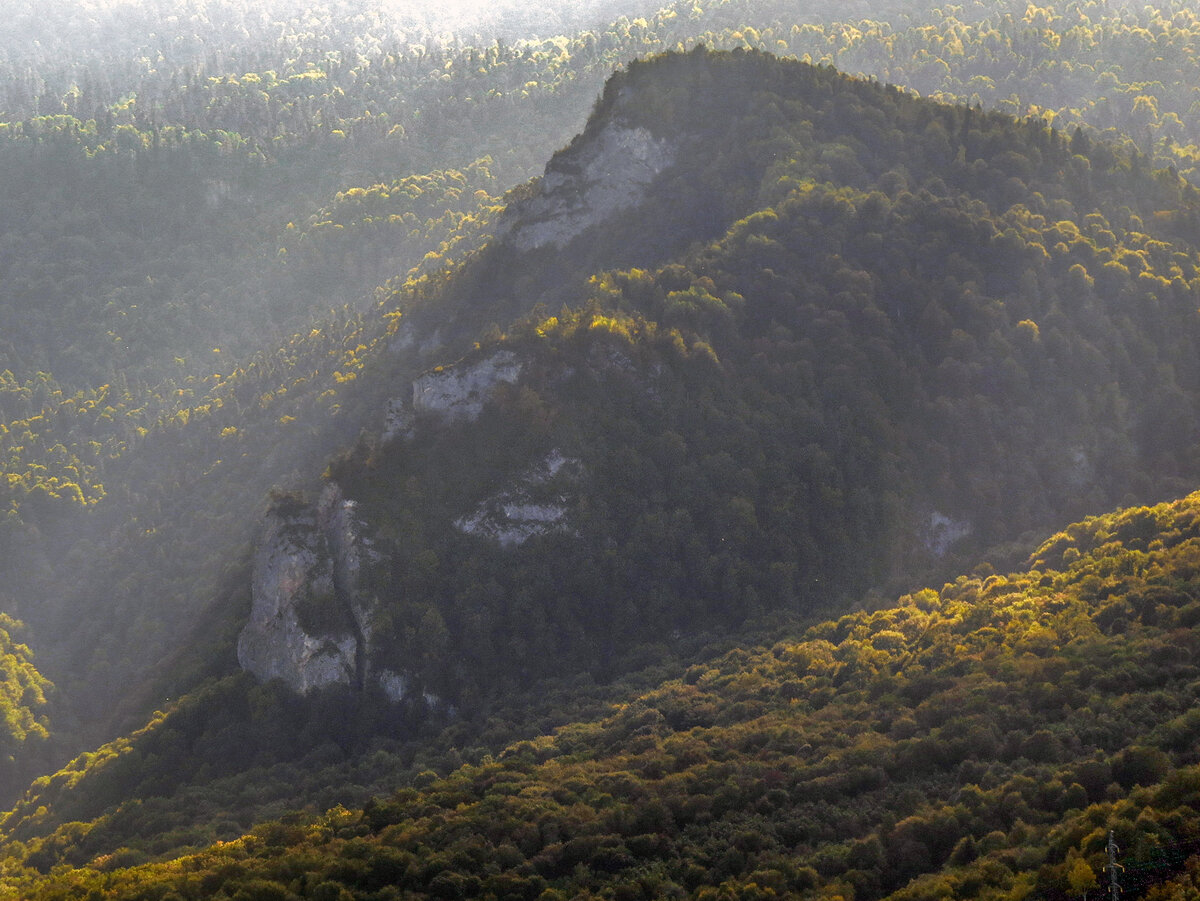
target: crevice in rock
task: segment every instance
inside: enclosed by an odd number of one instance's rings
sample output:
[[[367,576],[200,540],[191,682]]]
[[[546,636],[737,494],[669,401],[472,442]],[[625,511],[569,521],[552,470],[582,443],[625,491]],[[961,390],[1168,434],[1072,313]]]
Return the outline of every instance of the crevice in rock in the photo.
[[[365,688],[366,672],[366,637],[355,614],[353,581],[349,576],[342,551],[337,545],[341,542],[330,541],[334,551],[332,572],[333,592],[333,602],[336,606],[338,620],[345,623],[352,635],[354,642],[354,669],[352,684],[356,691],[361,691]]]
[[[352,504],[344,499],[340,491],[332,486],[322,501],[322,523],[332,560],[333,599],[339,619],[345,622],[354,640],[354,653],[352,685],[358,691],[364,690],[367,681],[368,651],[368,637],[360,620],[360,612],[356,603],[359,561],[353,533]]]

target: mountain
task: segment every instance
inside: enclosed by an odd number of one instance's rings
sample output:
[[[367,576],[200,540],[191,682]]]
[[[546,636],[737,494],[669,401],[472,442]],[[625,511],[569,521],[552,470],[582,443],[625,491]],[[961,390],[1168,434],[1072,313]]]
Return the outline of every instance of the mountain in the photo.
[[[1195,175],[1195,137],[1188,113],[1198,30],[1188,5],[1112,9],[1074,0],[1035,9],[1014,0],[931,8],[917,1],[882,4],[723,2],[621,5],[625,17],[543,39],[488,26],[478,35],[438,33],[393,8],[333,3],[249,4],[224,0],[163,17],[168,4],[96,4],[42,11],[17,2],[0,43],[0,179],[6,199],[0,242],[0,457],[0,542],[6,610],[25,621],[25,638],[58,690],[49,695],[53,737],[36,766],[49,769],[143,723],[152,710],[234,663],[238,629],[229,611],[248,608],[246,565],[271,487],[311,489],[330,455],[377,429],[390,388],[358,391],[366,363],[397,349],[386,328],[401,305],[413,326],[421,304],[433,322],[444,305],[441,269],[488,239],[506,190],[531,176],[578,129],[611,70],[645,53],[697,45],[757,48],[839,66],[944,99],[993,106],[1057,128],[1095,167],[1172,165],[1183,176]],[[508,296],[483,299],[476,323],[465,317],[460,343],[407,362],[395,381],[460,357],[484,331],[503,333],[539,297],[556,313],[560,286],[612,266],[654,269],[674,253],[652,225],[624,245],[591,247],[599,232],[562,253],[492,255],[495,270],[474,267],[478,290],[455,289],[478,299],[494,277]],[[684,234],[718,236],[740,213],[776,202],[734,195],[758,189],[736,171],[738,148],[708,165],[707,191],[676,184],[669,206],[688,196]],[[838,185],[852,173],[846,150],[831,146],[812,177]],[[1105,206],[1106,231],[1162,235],[1123,220],[1117,203]],[[414,268],[408,299],[379,306]],[[528,286],[502,270],[535,260]],[[1137,487],[1127,500],[1186,491],[1186,482],[1160,492]],[[629,211],[614,232],[655,220]],[[721,111],[703,133],[720,144]],[[936,530],[953,535],[964,525],[937,518]]]
[[[44,868],[64,852],[84,864],[41,879],[10,853],[7,885],[29,899],[101,894],[110,898],[225,896],[266,898],[499,897],[787,897],[877,899],[1073,897],[1105,880],[1110,834],[1120,848],[1120,881],[1128,897],[1188,897],[1194,892],[1200,762],[1197,756],[1197,551],[1200,546],[1200,494],[1179,501],[1088,518],[1051,537],[1012,575],[977,573],[870,610],[843,615],[792,636],[707,659],[650,691],[632,693],[596,720],[576,722],[439,777],[428,771],[388,799],[262,824],[238,839],[167,861],[132,867],[146,852],[132,847],[93,856],[84,824],[65,825],[51,840],[30,844],[26,865]],[[121,818],[126,829],[137,826],[136,808]]]
[[[588,127],[498,219],[496,240],[463,263],[437,302],[396,311],[396,345],[443,346],[443,360],[490,328],[465,357],[422,373],[392,395],[385,424],[330,466],[321,499],[283,498],[255,560],[252,620],[239,645],[243,667],[308,689],[319,683],[363,685],[372,670],[394,695],[429,693],[461,710],[547,674],[584,669],[601,678],[627,668],[621,659],[673,635],[734,629],[765,611],[811,612],[945,571],[954,552],[973,557],[1107,503],[1180,492],[1196,477],[1195,251],[1185,238],[1199,198],[1183,180],[1110,155],[1105,168],[1044,124],[921,102],[891,88],[759,54],[695,52],[635,64],[611,80]],[[388,370],[388,384],[404,373],[406,360]]]
[[[1183,495],[1196,484],[1196,197],[1186,89],[1196,22],[1186,9],[1105,11],[1076,2],[1045,9],[979,3],[931,12],[899,2],[882,24],[827,25],[823,6],[690,2],[569,38],[478,44],[323,11],[274,22],[232,4],[194,7],[213,35],[242,34],[227,51],[151,36],[130,62],[110,47],[87,61],[2,56],[0,175],[8,201],[0,241],[1,541],[5,619],[1,795],[15,805],[1,825],[11,873],[63,864],[114,868],[235,838],[287,810],[356,806],[569,722],[587,722],[609,700],[637,696],[722,648],[754,645],[980,567],[1010,568],[1060,524],[1101,509]],[[831,62],[889,59],[888,77],[970,105],[920,99],[907,90],[746,49],[727,54],[696,47],[701,35],[714,46],[762,47]],[[584,120],[604,76],[640,51],[696,46],[620,67]],[[1063,74],[1080,93],[1044,87]]]
[[[276,491],[243,560],[226,566],[222,588],[157,686],[174,700],[146,724],[36,782],[2,825],[16,857],[42,869],[135,848],[122,862],[235,837],[272,811],[362,799],[430,766],[443,770],[566,715],[610,697],[647,664],[681,671],[705,646],[842,612],[944,579],[989,557],[1003,567],[1060,524],[1104,504],[1183,493],[1196,478],[1196,191],[1176,175],[1033,121],[936,103],[826,69],[757,53],[694,51],[636,63],[610,80],[586,129],[490,219],[495,236],[450,270],[414,278],[381,301],[379,336],[339,366],[338,417],[362,424],[358,439],[328,464],[322,488]],[[126,628],[135,631],[167,617],[146,610]]]

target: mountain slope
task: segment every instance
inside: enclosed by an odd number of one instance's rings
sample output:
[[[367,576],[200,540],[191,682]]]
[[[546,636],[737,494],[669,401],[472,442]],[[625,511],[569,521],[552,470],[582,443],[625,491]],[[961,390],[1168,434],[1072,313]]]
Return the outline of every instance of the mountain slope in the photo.
[[[260,826],[244,838],[174,861],[124,870],[128,855],[108,855],[44,881],[10,868],[9,886],[30,899],[98,889],[114,899],[158,893],[375,898],[394,890],[422,897],[679,896],[712,892],[750,897],[973,898],[1070,897],[1100,877],[1110,829],[1121,848],[1126,888],[1177,878],[1186,887],[1200,824],[1195,705],[1200,494],[1179,501],[1087,519],[1048,539],[1014,575],[977,575],[903,597],[896,605],[842,616],[767,647],[751,647],[696,665],[682,677],[619,704],[608,716],[510,747],[501,756],[402,791],[388,801]],[[59,850],[79,840],[63,832]]]
[[[0,784],[9,792],[25,784],[45,766],[43,754],[50,733],[46,712],[47,696],[52,694],[53,686],[34,666],[30,649],[20,641],[22,626],[7,615],[0,615]]]
[[[383,303],[387,329],[368,347],[334,346],[341,389],[327,400],[326,440],[351,423],[366,424],[357,443],[331,462],[321,491],[276,493],[254,550],[230,568],[181,665],[156,684],[162,696],[189,696],[137,735],[38,784],[9,825],[29,842],[73,820],[116,822],[145,804],[163,811],[187,843],[214,836],[179,812],[177,799],[211,793],[222,836],[270,805],[302,806],[312,784],[356,798],[381,781],[374,750],[408,768],[423,737],[450,721],[461,744],[476,746],[496,716],[520,724],[519,706],[540,693],[613,680],[654,661],[688,659],[699,647],[769,622],[824,615],[947,577],[987,556],[1002,564],[1063,521],[1121,499],[1175,494],[1196,479],[1197,329],[1194,189],[1100,144],[1086,150],[1040,123],[935,104],[822,69],[756,54],[697,52],[654,59],[615,77],[588,129],[497,217],[499,237],[452,272],[417,278]],[[634,179],[607,182],[598,161],[616,152],[649,162]],[[666,252],[672,260],[643,269],[592,270]],[[244,424],[228,446],[273,448]],[[141,610],[127,633],[167,619],[165,611]],[[284,680],[259,687],[237,674],[236,658],[252,673]],[[735,220],[715,235],[707,210]],[[647,245],[656,222],[677,236]],[[249,777],[285,765],[289,779]],[[237,467],[267,466],[246,450]],[[109,847],[107,824],[88,847]],[[269,802],[255,794],[270,779]]]
[[[3,824],[14,868],[93,861],[104,870],[239,834],[257,819],[307,804],[359,803],[428,765],[441,771],[567,713],[651,660],[672,667],[708,642],[881,599],[990,559],[1002,566],[1059,523],[1111,505],[1177,495],[1197,483],[1197,193],[1160,162],[1193,170],[1186,76],[1196,19],[1184,5],[1109,15],[1086,3],[1043,9],[975,3],[934,12],[935,28],[801,28],[790,3],[761,31],[741,27],[745,5],[687,3],[642,24],[535,46],[376,48],[346,65],[289,32],[276,49],[294,68],[274,72],[252,51],[205,84],[192,60],[155,113],[148,74],[134,99],[117,86],[83,83],[63,98],[4,88],[24,112],[0,130],[9,205],[0,256],[6,294],[0,449],[6,460],[0,545],[9,593],[65,703],[51,710],[64,744],[46,745],[45,683],[8,635],[1,795],[16,796],[33,771],[143,721],[163,697],[178,697],[140,728],[38,782]],[[883,54],[896,78],[966,98],[974,89],[1012,111],[1043,95],[1060,111],[1024,119],[920,101],[897,90],[757,54],[673,54],[631,66],[611,80],[584,132],[502,208],[492,194],[531,168],[528,151],[570,131],[612,59],[711,26],[713,39],[865,64]],[[944,858],[949,819],[854,832],[856,811],[827,830],[863,841],[820,852],[812,873],[756,876],[704,857],[697,886],[726,875],[762,886],[886,892]],[[949,856],[977,870],[946,874],[958,895],[1088,882],[1075,856],[1039,858],[1027,843],[1050,841],[1033,821],[1056,804],[1001,772],[1005,797],[983,812],[1001,823],[1011,854],[954,812],[974,838]],[[1096,685],[1103,739],[1068,714],[1015,750],[985,734],[978,753],[1072,758],[1102,750],[1119,791],[1138,767],[1158,777],[1163,757],[1118,743],[1121,715],[1139,729],[1188,703],[1168,672],[1129,677],[1165,687],[1132,713],[1108,697],[1128,680],[1081,674],[1072,706]],[[539,878],[571,888],[563,859],[623,870],[655,849],[634,834],[539,863]],[[263,312],[304,327],[279,350],[249,356]],[[1161,591],[1157,582],[1125,606],[1087,614],[1103,632],[1123,630]],[[376,294],[382,305],[361,314],[342,306],[430,250],[420,272]],[[171,235],[146,228],[151,210],[190,230],[189,251],[164,259]],[[1136,129],[1113,145],[1053,125],[1086,120]],[[1192,834],[1185,802],[1155,839],[1175,855]],[[1142,803],[1074,772],[1088,802]],[[262,188],[254,220],[240,217],[231,183]],[[405,872],[412,888],[473,891],[478,873],[430,886]],[[38,297],[63,304],[73,329],[64,341]],[[1164,523],[1153,511],[1119,538],[1128,547]],[[1185,637],[1147,646],[1156,659],[1180,663]],[[1188,772],[1151,800],[1173,808],[1190,785]],[[147,385],[106,378],[133,356]],[[870,802],[876,773],[858,772],[847,791]],[[300,309],[331,299],[341,310],[313,324]],[[477,160],[472,126],[507,156]],[[719,837],[747,858],[764,851],[742,835]],[[1154,739],[1173,767],[1191,762],[1182,748]],[[1026,804],[1025,827],[996,812]],[[997,53],[1024,64],[1001,78]],[[935,876],[914,895],[946,889]]]
[[[734,627],[764,610],[806,611],[913,580],[954,551],[972,555],[1122,498],[1175,493],[1197,476],[1197,254],[1185,237],[1198,209],[1195,191],[1167,172],[1158,176],[1112,156],[1105,169],[1041,124],[920,102],[888,88],[756,54],[696,52],[659,58],[614,78],[583,136],[549,165],[547,177],[501,218],[500,238],[466,264],[447,288],[470,330],[505,321],[536,299],[545,305],[460,361],[415,379],[410,400],[397,392],[388,429],[330,467],[330,482],[354,508],[372,548],[360,602],[382,612],[367,663],[428,686],[460,707],[473,697],[472,680],[493,688],[565,667],[619,672],[614,656],[673,634]],[[634,198],[610,209],[590,200],[589,171],[618,138],[640,134],[628,157],[650,160],[642,185],[605,181],[604,195]],[[409,342],[461,328],[443,303],[399,316],[396,334]],[[582,276],[612,260],[675,253],[666,266],[610,272],[582,287]],[[716,241],[702,210],[737,221]],[[647,240],[655,232],[669,232],[675,249]],[[569,208],[555,194],[586,199]]]
[[[688,2],[658,10],[639,2],[612,24],[543,40],[450,39],[384,11],[337,4],[189,4],[185,15],[147,27],[160,4],[31,14],[20,5],[0,61],[0,145],[8,204],[0,246],[0,344],[12,375],[0,371],[1,545],[12,611],[25,619],[41,665],[59,686],[59,761],[142,721],[157,704],[196,683],[189,674],[159,684],[151,677],[212,636],[210,611],[243,603],[225,572],[240,565],[270,485],[311,486],[324,458],[364,429],[375,432],[383,399],[352,391],[364,360],[382,347],[378,317],[351,311],[378,282],[422,258],[431,270],[480,240],[501,189],[526,177],[576,129],[611,68],[644,52],[695,45],[757,47],[859,70],[933,95],[1029,113],[1064,130],[1081,122],[1103,130],[1126,149],[1116,157],[1081,132],[1072,142],[1097,170],[1170,161],[1190,175],[1196,154],[1190,117],[1197,21],[1185,2],[1137,10],[1072,1],[1036,8],[1012,0],[929,9],[923,2],[845,3]],[[563,286],[611,264],[657,266],[648,253],[592,257],[574,273],[561,257],[582,259],[607,240],[597,233],[563,253],[515,256],[506,263],[536,277],[493,307],[485,289],[498,270],[476,269],[486,304],[455,345],[408,368],[441,364],[460,355],[490,324],[501,330],[540,296],[556,311]],[[727,160],[700,167],[712,184],[686,212],[686,234],[712,236],[761,201],[743,204],[737,141]],[[826,145],[810,176],[839,184],[856,174],[848,159],[865,147]],[[653,251],[674,230],[628,210],[622,230]],[[1086,238],[1103,246],[1107,231],[1160,234],[1124,220],[1118,200]],[[1186,447],[1189,426],[1149,417],[1143,438]],[[941,544],[965,522],[936,509],[927,519]],[[1090,473],[1084,458],[1050,479],[1057,492]],[[670,222],[686,193],[678,184],[659,196]],[[82,53],[79,38],[100,29],[115,39]],[[712,104],[705,134],[737,120]],[[998,183],[1030,173],[993,165]],[[957,136],[952,133],[937,166],[949,163]],[[1163,279],[1175,276],[1161,257],[1152,266]],[[1131,415],[1113,407],[1119,433]],[[1186,215],[1174,231],[1189,241]],[[986,436],[992,421],[971,425]]]

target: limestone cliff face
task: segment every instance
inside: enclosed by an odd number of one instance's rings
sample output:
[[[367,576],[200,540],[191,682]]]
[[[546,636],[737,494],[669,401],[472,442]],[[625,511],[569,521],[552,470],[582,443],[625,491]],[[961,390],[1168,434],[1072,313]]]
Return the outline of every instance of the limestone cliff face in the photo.
[[[370,676],[369,657],[375,602],[360,589],[361,571],[372,552],[355,515],[354,501],[346,500],[337,485],[328,485],[315,506],[289,502],[271,511],[253,559],[251,615],[237,642],[239,665],[262,680],[278,677],[302,694],[332,683],[362,688]]]
[[[509,238],[518,250],[527,251],[549,246],[560,250],[589,228],[605,221],[615,213],[634,206],[641,200],[648,185],[675,160],[675,150],[668,141],[657,139],[644,127],[631,127],[616,120],[607,123],[594,138],[577,150],[573,148],[556,156],[549,165],[534,195],[514,209],[509,220],[501,227],[500,236]]]
[[[513,352],[500,351],[473,363],[446,367],[422,375],[412,383],[412,403],[414,411],[438,414],[444,420],[473,420],[478,417],[492,390],[501,383],[516,383],[524,366]]]
[[[502,350],[481,359],[438,368],[420,376],[412,382],[411,400],[393,399],[387,408],[383,436],[385,441],[401,437],[411,437],[418,415],[432,415],[442,421],[473,421],[479,416],[492,393],[499,385],[516,383],[524,368],[524,362],[510,351]]]
[[[956,520],[937,511],[933,511],[930,515],[927,523],[920,536],[921,542],[925,550],[936,558],[944,557],[958,541],[969,536],[973,531],[973,525],[968,520]]]
[[[490,539],[505,547],[515,547],[538,535],[570,531],[566,489],[573,486],[581,466],[580,461],[568,459],[557,448],[516,479],[512,485],[483,501],[470,513],[456,520],[454,526],[462,532]]]

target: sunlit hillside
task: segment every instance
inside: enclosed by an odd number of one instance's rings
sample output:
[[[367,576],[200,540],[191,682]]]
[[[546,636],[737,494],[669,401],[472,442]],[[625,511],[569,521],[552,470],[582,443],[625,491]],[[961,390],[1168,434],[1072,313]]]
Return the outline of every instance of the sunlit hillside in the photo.
[[[1108,835],[1116,837],[1125,897],[1186,898],[1194,893],[1200,820],[1196,742],[1199,497],[1088,519],[1052,537],[1014,574],[979,573],[815,626],[804,633],[699,662],[652,691],[626,697],[602,717],[510,746],[497,756],[440,777],[429,771],[389,799],[261,825],[244,837],[169,862],[133,867],[146,853],[126,848],[42,881],[10,865],[8,886],[30,898],[72,897],[95,891],[112,898],[171,897],[353,898],[414,897],[778,897],[888,899],[1076,897],[1107,885]],[[33,848],[25,863],[43,868],[60,855],[87,862],[88,827],[78,823]]]

